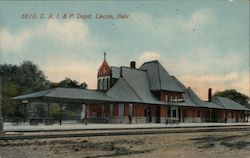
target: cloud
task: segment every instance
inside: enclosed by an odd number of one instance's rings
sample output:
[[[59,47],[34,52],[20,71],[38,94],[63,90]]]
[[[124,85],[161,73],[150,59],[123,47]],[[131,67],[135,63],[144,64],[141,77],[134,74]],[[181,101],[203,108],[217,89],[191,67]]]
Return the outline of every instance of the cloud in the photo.
[[[85,40],[88,33],[89,29],[87,25],[79,21],[75,20],[70,20],[61,22],[59,21],[53,20],[55,21],[48,21],[45,27],[45,29],[43,28],[39,28],[38,32],[40,32],[40,36],[42,36],[43,33],[47,33],[51,39],[58,40],[61,42],[69,43],[71,44],[75,44],[79,42],[83,42]]]
[[[77,81],[81,83],[85,81],[88,85],[89,90],[90,89],[94,89],[96,88],[97,68],[98,65],[96,65],[89,63],[85,61],[70,61],[66,59],[62,58],[60,58],[55,61],[49,61],[49,63],[45,66],[42,68],[45,72],[49,80],[56,82],[58,82],[62,80],[66,77],[68,77]]]
[[[18,57],[24,57],[20,60],[31,60],[37,64],[38,64],[45,73],[49,80],[56,82],[62,81],[65,77],[69,77],[80,82],[86,82],[89,88],[96,88],[96,82],[97,66],[96,62],[89,62],[85,60],[86,54],[92,47],[95,44],[96,40],[90,37],[89,28],[86,24],[81,21],[74,20],[60,21],[53,20],[45,22],[39,25],[34,26],[33,28],[28,30],[24,29],[19,32],[15,33],[10,33],[10,31],[1,29],[0,35],[1,43],[1,53],[5,56],[11,56],[10,53],[18,55]],[[39,49],[36,49],[38,45]],[[35,50],[36,54],[33,54]],[[27,58],[23,56],[29,56]]]
[[[143,52],[141,56],[139,58],[139,62],[141,63],[152,60],[159,60],[160,58],[160,54],[156,52],[155,52],[145,51],[147,52]]]
[[[208,9],[200,9],[202,10],[198,10],[194,12],[193,12],[192,16],[188,19],[184,19],[183,24],[184,25],[180,25],[185,29],[195,29],[195,28],[203,26],[213,21],[214,19],[214,12],[213,14],[212,10]]]
[[[223,91],[227,89],[236,89],[236,90],[249,96],[250,95],[249,82],[249,78],[250,76],[248,74],[244,74],[240,75],[236,72],[232,72],[224,75],[220,74],[216,75],[215,74],[201,75],[184,75],[180,77],[181,81],[188,87],[191,87],[202,99],[206,100],[207,98],[207,94],[208,88],[212,88],[214,93],[217,91]]]
[[[29,41],[32,35],[32,32],[28,30],[24,30],[18,34],[11,33],[8,31],[4,29],[0,29],[0,51],[3,52],[11,52],[20,53],[20,51],[22,51],[24,47]]]
[[[171,58],[166,56],[162,57],[163,63],[166,67],[170,67],[174,71],[172,72],[177,72],[180,74],[195,74],[202,75],[206,73],[215,74],[222,74],[234,71],[238,71],[239,67],[243,64],[247,62],[248,58],[242,58],[242,56],[240,56],[238,52],[231,50],[224,51],[224,53],[219,52],[218,50],[212,47],[204,47],[200,48],[193,48],[188,50],[184,53],[181,54],[181,56],[173,57]],[[187,65],[188,66],[183,66],[183,65]],[[247,70],[242,70],[245,71]]]
[[[50,41],[61,44],[62,46],[69,45],[73,46],[81,44],[83,44],[86,42],[89,31],[89,30],[88,26],[84,23],[80,21],[75,20],[59,21],[54,20],[52,21],[48,21],[42,24],[38,25],[32,29],[26,30],[28,29],[24,29],[17,33],[12,33],[8,30],[0,29],[0,39],[1,43],[0,48],[1,52],[7,53],[11,52],[16,53],[26,52],[25,49],[28,49],[33,47],[35,47],[28,42],[35,41],[36,41],[40,42],[46,40],[46,41]]]
[[[166,56],[161,52],[150,52],[146,51],[139,57],[139,61],[143,63],[148,60],[158,59],[161,63],[171,75],[174,75],[183,82],[184,85],[189,86],[202,98],[206,100],[207,98],[207,92],[208,88],[213,88],[214,92],[217,91],[222,91],[228,89],[235,89],[250,96],[249,87],[249,77],[247,69],[239,70],[240,64],[245,63],[247,59],[242,58],[237,52],[230,50],[223,54],[219,53],[213,48],[208,47],[206,48],[201,48],[192,51],[191,49],[184,54],[181,55],[181,57],[170,57]]]
[[[110,30],[98,32],[103,29],[104,22],[102,25],[96,25],[91,28],[82,21],[67,20],[63,21],[47,21],[35,26],[28,30],[23,29],[17,33],[13,33],[8,30],[0,29],[0,49],[7,50],[5,54],[12,52],[18,55],[19,60],[29,59],[40,65],[50,80],[59,81],[67,77],[74,79],[80,82],[87,82],[91,88],[95,88],[98,62],[96,60],[100,54],[96,55],[92,52],[99,52],[107,49],[111,52],[115,52],[119,55],[112,55],[113,62],[120,64],[132,57],[137,56],[131,53],[140,53],[138,57],[139,63],[151,60],[159,60],[171,75],[174,75],[181,79],[185,85],[190,86],[200,95],[206,98],[207,88],[212,87],[215,91],[234,87],[241,91],[246,92],[248,88],[247,83],[249,76],[244,76],[245,71],[242,67],[242,63],[246,63],[248,58],[239,55],[243,48],[233,50],[229,50],[230,45],[226,43],[226,48],[223,44],[229,39],[224,39],[226,33],[233,35],[228,29],[222,30],[219,20],[216,20],[216,15],[212,9],[203,8],[186,14],[172,14],[161,16],[156,16],[145,13],[131,13],[132,20],[118,23]],[[13,56],[9,55],[4,61],[10,62]],[[202,31],[188,31],[199,28]],[[224,36],[217,38],[220,33]],[[243,54],[248,54],[243,49]],[[123,54],[118,52],[130,52]],[[221,22],[226,25],[226,21]],[[231,24],[229,28],[234,28]],[[97,32],[92,33],[92,29]],[[222,40],[218,42],[218,38]],[[123,44],[128,42],[128,45]],[[106,39],[113,39],[111,41]]]
[[[232,72],[224,75],[206,74],[208,75],[184,75],[184,77],[182,77],[185,81],[190,82],[197,83],[201,84],[212,85],[216,83],[217,84],[226,84],[233,81],[237,81],[239,78],[239,74],[236,72]]]
[[[133,23],[131,24],[135,24],[137,25],[133,27],[138,29],[138,31],[142,31],[142,32],[151,34],[153,33],[154,35],[159,34],[160,36],[165,35],[171,40],[172,39],[176,39],[176,33],[185,32],[188,30],[191,30],[203,27],[216,21],[216,17],[212,9],[204,8],[199,10],[195,10],[190,16],[170,16],[166,18],[163,17],[159,18],[153,17],[150,15],[145,13],[135,12],[137,13],[132,13],[132,17],[134,17],[132,21]]]

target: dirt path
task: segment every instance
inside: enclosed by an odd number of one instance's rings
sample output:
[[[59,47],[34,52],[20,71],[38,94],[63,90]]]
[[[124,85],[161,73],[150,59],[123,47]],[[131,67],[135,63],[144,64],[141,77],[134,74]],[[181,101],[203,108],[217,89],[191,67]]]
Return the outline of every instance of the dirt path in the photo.
[[[220,158],[224,157],[229,158],[235,158],[239,157],[244,158],[250,158],[250,131],[244,132],[225,132],[227,133],[220,132],[194,133],[150,135],[132,136],[117,136],[101,137],[79,138],[66,138],[31,140],[18,140],[0,141],[0,158],[35,158],[33,157],[41,158],[62,158],[66,157],[81,158],[118,157],[131,157],[136,158],[140,157],[149,158],[166,157],[170,158],[174,157],[183,158]]]

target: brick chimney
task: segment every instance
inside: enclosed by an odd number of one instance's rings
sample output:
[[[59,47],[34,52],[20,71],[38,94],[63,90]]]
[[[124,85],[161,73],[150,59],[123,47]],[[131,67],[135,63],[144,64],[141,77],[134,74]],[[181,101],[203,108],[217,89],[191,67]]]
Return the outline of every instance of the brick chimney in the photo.
[[[130,68],[134,68],[135,70],[136,66],[136,62],[135,61],[131,61],[130,64]]]
[[[212,88],[209,88],[208,91],[208,102],[211,102],[212,100]]]

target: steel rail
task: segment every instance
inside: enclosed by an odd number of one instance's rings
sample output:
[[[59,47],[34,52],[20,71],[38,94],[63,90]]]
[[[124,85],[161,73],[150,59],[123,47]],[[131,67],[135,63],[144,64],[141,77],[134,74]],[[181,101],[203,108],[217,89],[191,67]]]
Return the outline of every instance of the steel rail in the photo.
[[[87,137],[108,136],[115,136],[136,135],[140,135],[161,134],[168,134],[189,133],[210,132],[226,132],[239,131],[243,131],[250,132],[250,127],[248,126],[242,126],[238,127],[215,127],[191,128],[167,129],[143,129],[132,131],[134,130],[126,130],[122,131],[120,130],[102,131],[83,133],[70,133],[67,131],[63,132],[59,134],[52,134],[54,133],[49,134],[49,132],[45,134],[40,134],[20,135],[16,135],[6,134],[2,136],[0,136],[0,140],[7,140],[34,139],[55,138],[59,138],[80,137]],[[82,130],[82,132],[87,132],[83,130]],[[42,131],[41,131],[39,132],[44,132]]]

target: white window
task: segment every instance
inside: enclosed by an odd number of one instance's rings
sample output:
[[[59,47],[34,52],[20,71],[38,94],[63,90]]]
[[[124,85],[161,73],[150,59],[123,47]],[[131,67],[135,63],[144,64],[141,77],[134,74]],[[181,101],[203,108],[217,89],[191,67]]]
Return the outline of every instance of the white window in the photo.
[[[124,117],[124,110],[125,112],[124,108],[125,108],[124,104],[119,104],[118,109],[119,107],[118,114],[119,117]]]
[[[102,79],[102,90],[104,90],[105,80],[106,79]]]
[[[107,88],[107,80],[106,79],[102,79],[104,80],[103,85],[103,90],[106,90]]]
[[[133,104],[129,104],[129,115],[132,116],[133,116]]]
[[[170,96],[170,102],[174,101],[173,100],[173,96]]]
[[[178,96],[175,96],[174,102],[177,102],[178,100]]]
[[[168,95],[165,96],[165,101],[168,101]]]
[[[113,110],[114,112],[113,108],[113,104],[110,104],[110,116],[113,116],[114,113]]]
[[[98,87],[97,85],[98,89],[100,89],[100,81],[102,80],[98,79],[98,85],[97,83]]]

